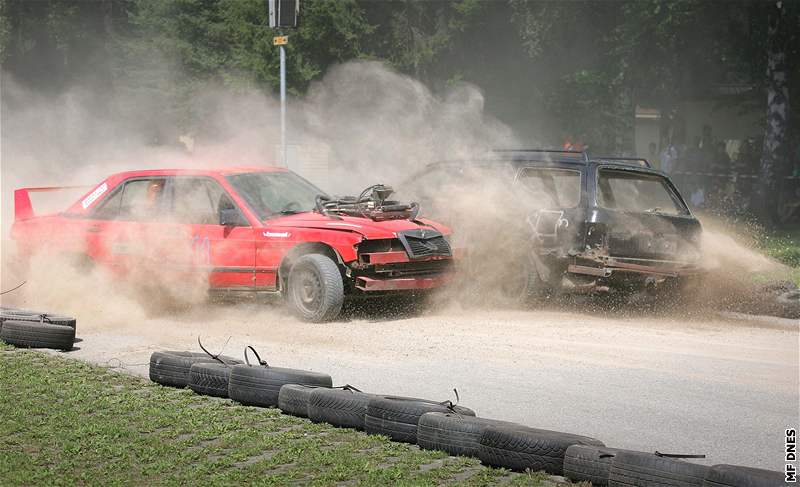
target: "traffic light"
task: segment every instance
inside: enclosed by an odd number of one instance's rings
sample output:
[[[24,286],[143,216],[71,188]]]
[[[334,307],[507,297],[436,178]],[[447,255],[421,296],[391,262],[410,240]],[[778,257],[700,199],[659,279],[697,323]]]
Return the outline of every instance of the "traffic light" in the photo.
[[[267,0],[269,16],[270,28],[291,27],[297,27],[298,15],[299,17],[300,0]]]

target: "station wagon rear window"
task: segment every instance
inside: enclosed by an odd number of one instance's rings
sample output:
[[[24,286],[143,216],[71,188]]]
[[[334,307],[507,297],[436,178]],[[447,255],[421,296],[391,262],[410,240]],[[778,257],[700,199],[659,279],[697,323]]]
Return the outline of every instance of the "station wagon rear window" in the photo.
[[[628,212],[653,213],[672,215],[683,215],[688,214],[688,210],[676,197],[664,178],[660,176],[629,171],[608,169],[600,169],[598,178],[597,197],[597,204],[604,208]]]
[[[520,174],[518,180],[531,199],[530,203],[538,209],[564,209],[577,207],[580,201],[581,191],[581,185],[580,172],[571,170],[561,169],[526,168]]]

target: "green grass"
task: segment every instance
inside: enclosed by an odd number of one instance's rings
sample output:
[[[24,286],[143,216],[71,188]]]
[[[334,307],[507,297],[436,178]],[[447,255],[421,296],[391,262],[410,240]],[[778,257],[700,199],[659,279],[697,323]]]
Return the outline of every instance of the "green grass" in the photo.
[[[0,481],[4,485],[284,485],[297,482],[313,485],[493,485],[504,482],[513,485],[553,485],[544,474],[522,475],[481,466],[476,459],[454,457],[350,430],[336,428],[281,414],[279,410],[241,406],[229,400],[196,395],[190,391],[159,386],[144,379],[75,360],[39,352],[17,349],[0,342]]]
[[[791,267],[800,268],[800,225],[796,225],[781,230],[765,236],[760,240],[760,244],[766,253],[774,258]]]
[[[759,246],[766,254],[783,263],[790,267],[791,278],[800,286],[800,225],[793,225],[763,236],[759,240]]]

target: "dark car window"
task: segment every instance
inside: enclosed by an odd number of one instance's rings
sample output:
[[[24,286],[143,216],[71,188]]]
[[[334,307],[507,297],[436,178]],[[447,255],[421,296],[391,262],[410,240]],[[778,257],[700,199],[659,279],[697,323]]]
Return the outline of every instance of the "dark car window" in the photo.
[[[646,212],[673,215],[688,214],[688,210],[677,200],[667,182],[662,176],[620,170],[600,169],[598,179],[597,202],[599,206],[610,209],[632,212]]]
[[[560,169],[538,168],[525,168],[520,174],[518,180],[522,188],[526,190],[527,196],[531,198],[532,205],[540,209],[573,208],[577,207],[580,201],[581,193],[581,176],[579,171]]]
[[[317,196],[325,193],[306,180],[290,172],[260,172],[231,175],[226,178],[262,221],[274,215],[310,211],[314,209]]]

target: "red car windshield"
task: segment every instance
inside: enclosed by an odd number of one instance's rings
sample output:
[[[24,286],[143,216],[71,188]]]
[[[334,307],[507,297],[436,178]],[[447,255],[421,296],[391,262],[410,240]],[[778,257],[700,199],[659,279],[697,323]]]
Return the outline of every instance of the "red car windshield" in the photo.
[[[310,211],[314,209],[317,196],[325,193],[304,179],[290,172],[260,172],[231,175],[226,178],[262,221],[272,216]]]

